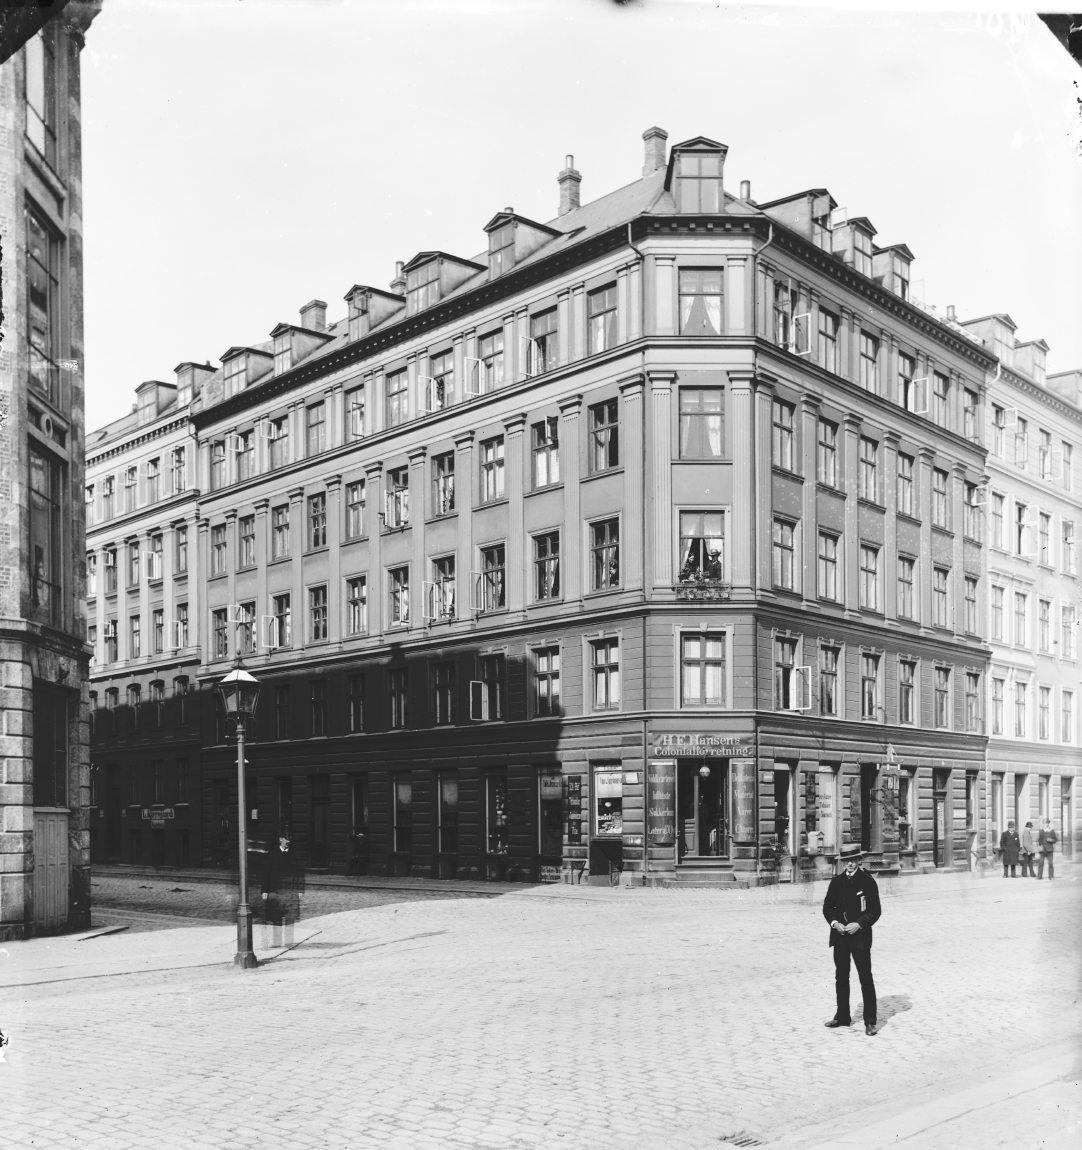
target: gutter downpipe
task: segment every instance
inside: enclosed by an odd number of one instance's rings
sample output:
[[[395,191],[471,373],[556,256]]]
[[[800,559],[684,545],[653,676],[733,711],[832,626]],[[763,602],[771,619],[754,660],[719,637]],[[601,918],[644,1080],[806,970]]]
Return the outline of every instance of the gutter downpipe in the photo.
[[[758,338],[759,328],[759,301],[757,285],[759,256],[773,243],[774,237],[773,221],[769,221],[768,238],[754,254],[754,272],[756,279],[755,289],[753,293],[753,319],[754,329],[752,335],[753,340]],[[753,709],[754,719],[754,765],[757,797],[759,785],[760,732],[758,720],[758,706]],[[756,838],[754,850],[755,872],[755,885],[758,885],[760,857],[760,837],[757,817],[756,824]],[[758,692],[759,676],[759,645],[756,641],[753,647],[753,674],[756,692]],[[756,441],[753,435],[752,444],[752,468],[756,467],[754,456]]]
[[[648,460],[645,429],[647,425],[646,401],[647,395],[645,372],[645,347],[640,352],[640,370],[644,381],[643,434],[641,441],[643,486],[640,511],[644,558],[646,549],[646,528],[647,524],[645,479]],[[645,292],[645,255],[634,243],[632,237],[632,224],[630,219],[627,224],[627,244],[639,259],[641,272],[639,310],[643,338],[646,334]],[[643,788],[644,812],[649,810],[648,725],[645,704],[642,718]],[[641,885],[645,887],[648,883],[649,863],[649,840],[648,829],[644,818]],[[642,570],[644,577],[642,626],[643,658],[648,660],[645,562]]]

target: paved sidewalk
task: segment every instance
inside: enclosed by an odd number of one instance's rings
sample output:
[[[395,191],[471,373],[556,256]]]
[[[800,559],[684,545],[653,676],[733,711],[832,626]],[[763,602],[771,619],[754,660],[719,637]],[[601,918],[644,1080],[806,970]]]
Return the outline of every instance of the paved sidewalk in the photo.
[[[824,1030],[832,1010],[832,969],[818,900],[799,894],[596,888],[518,888],[496,897],[418,898],[311,916],[296,927],[294,949],[275,949],[257,927],[263,966],[245,973],[230,966],[235,932],[228,922],[92,939],[41,939],[8,946],[0,958],[0,1026],[12,1037],[0,1073],[5,1138],[13,1146],[140,1148],[152,1141],[166,1147],[392,1147],[413,1150],[545,1150],[552,1146],[605,1150],[717,1150],[749,1138],[776,1149],[856,1146],[1052,1148],[1077,1145],[1077,1079],[1073,1060],[1082,1026],[1077,998],[1079,883],[1072,875],[1051,883],[931,875],[888,894],[874,947],[882,1033]],[[67,980],[34,985],[48,971]]]

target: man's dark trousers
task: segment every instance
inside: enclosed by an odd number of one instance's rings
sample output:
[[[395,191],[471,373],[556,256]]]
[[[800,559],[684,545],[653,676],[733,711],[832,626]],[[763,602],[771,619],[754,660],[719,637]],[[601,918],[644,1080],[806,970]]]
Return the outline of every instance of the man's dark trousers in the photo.
[[[875,1025],[877,1021],[877,1001],[871,966],[871,948],[862,941],[859,945],[850,940],[855,936],[846,936],[835,941],[833,948],[836,971],[836,1019],[843,1023],[851,1023],[850,998],[850,956],[856,967],[863,997],[863,1018],[865,1025]]]

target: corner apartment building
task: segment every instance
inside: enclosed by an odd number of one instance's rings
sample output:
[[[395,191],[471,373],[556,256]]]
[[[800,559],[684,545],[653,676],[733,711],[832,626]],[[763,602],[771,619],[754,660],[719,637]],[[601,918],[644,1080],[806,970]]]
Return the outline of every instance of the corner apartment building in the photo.
[[[642,177],[585,205],[572,157],[558,177],[559,214],[543,223],[506,208],[489,218],[480,255],[424,251],[399,266],[389,290],[356,284],[346,293],[347,316],[331,323],[318,299],[255,343],[231,346],[185,402],[162,406],[148,428],[192,421],[195,472],[174,509],[103,515],[92,533],[99,571],[111,547],[131,590],[96,588],[96,766],[119,799],[102,814],[101,857],[229,864],[236,750],[212,693],[238,653],[263,685],[246,781],[252,838],[286,832],[309,867],[343,870],[351,859],[375,872],[553,879],[573,871],[707,881],[830,873],[840,843],[855,837],[882,868],[958,865],[985,824],[983,704],[987,663],[983,508],[985,379],[997,361],[980,343],[908,299],[912,254],[904,244],[880,246],[868,218],[841,219],[824,188],[761,204],[725,185],[726,145],[700,136],[669,148],[665,131],[648,129]],[[96,440],[90,474],[96,497],[152,449],[127,422]],[[153,531],[162,530],[160,579],[122,554],[131,538],[143,556]],[[186,573],[168,558],[170,523],[186,528]],[[181,633],[188,645],[166,652],[143,637]],[[189,835],[179,840],[182,760]]]
[[[1082,760],[1079,734],[1080,644],[1080,597],[1077,532],[1082,521],[1082,495],[1077,468],[1082,447],[1082,411],[1078,372],[1046,376],[1044,340],[1018,342],[1012,317],[1000,313],[964,323],[998,358],[988,384],[988,486],[982,494],[989,514],[988,562],[989,622],[992,662],[988,680],[988,791],[990,830],[996,840],[1011,818],[1021,827],[1052,817],[1066,853],[1073,854],[1077,829],[1075,782]]]
[[[89,923],[88,757],[85,700],[83,465],[82,193],[79,65],[85,33],[101,2],[75,2],[47,23],[29,15],[22,26],[33,35],[0,66],[0,267],[3,312],[0,321],[0,609],[0,940],[82,927]]]

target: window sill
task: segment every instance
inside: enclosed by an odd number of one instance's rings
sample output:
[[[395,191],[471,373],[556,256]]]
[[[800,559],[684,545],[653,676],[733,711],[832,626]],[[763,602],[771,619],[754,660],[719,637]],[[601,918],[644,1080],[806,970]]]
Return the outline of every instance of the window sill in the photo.
[[[613,586],[613,587],[594,589],[583,593],[583,599],[596,598],[605,595],[619,593],[624,589],[620,586]]]
[[[700,463],[707,464],[730,463],[733,461],[724,455],[702,456],[691,457],[680,454],[675,462]]]
[[[930,527],[940,535],[953,538],[955,533],[953,529],[944,525],[933,522]]]
[[[479,510],[501,506],[505,506],[510,502],[506,494],[493,499],[479,502],[475,510]]]
[[[581,478],[581,482],[586,482],[608,476],[622,474],[624,469],[623,466],[618,465],[611,468],[589,471],[591,472]]]
[[[236,573],[240,574],[256,570],[257,569],[257,565],[253,563],[249,564],[246,564],[237,568]]]
[[[885,512],[886,508],[884,504],[880,503],[878,500],[869,498],[865,496],[858,496],[858,504],[880,512]]]
[[[318,546],[309,548],[303,553],[303,557],[307,557],[323,553],[327,553],[329,549],[328,545],[323,544]]]
[[[845,491],[836,485],[817,480],[816,487],[818,491],[840,498],[845,498]]]
[[[429,516],[425,523],[436,523],[457,518],[459,512],[455,509]]]
[[[922,520],[911,513],[899,511],[896,514],[897,519],[907,522],[919,527],[922,525]]]
[[[292,556],[287,554],[271,558],[268,562],[268,566],[285,563],[291,560]]]
[[[773,474],[783,476],[801,483],[804,483],[804,476],[778,464],[774,463],[771,468]]]
[[[227,579],[227,573],[223,572],[213,573],[209,576],[209,581],[214,582],[212,581]]]
[[[532,495],[537,495],[549,492],[560,491],[564,488],[563,480],[548,484],[535,486],[525,493],[526,498]]]

